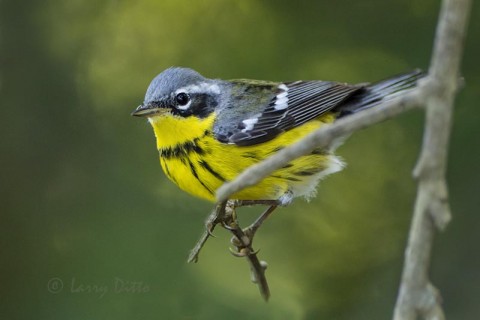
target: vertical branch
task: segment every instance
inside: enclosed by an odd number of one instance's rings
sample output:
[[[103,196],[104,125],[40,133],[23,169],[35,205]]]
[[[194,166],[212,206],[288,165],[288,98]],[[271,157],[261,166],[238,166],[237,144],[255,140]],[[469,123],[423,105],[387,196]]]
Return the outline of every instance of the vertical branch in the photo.
[[[451,217],[448,202],[448,194],[445,176],[447,160],[447,156],[455,94],[458,87],[459,67],[462,53],[466,27],[471,4],[471,0],[444,0],[441,9],[429,74],[428,78],[424,84],[427,91],[426,102],[426,120],[423,144],[418,163],[414,171],[414,175],[418,180],[418,189],[413,218],[408,241],[402,279],[394,313],[394,320],[413,320],[420,316],[426,319],[446,319],[441,307],[440,294],[429,281],[428,274],[432,247],[436,228],[443,229],[448,223]]]

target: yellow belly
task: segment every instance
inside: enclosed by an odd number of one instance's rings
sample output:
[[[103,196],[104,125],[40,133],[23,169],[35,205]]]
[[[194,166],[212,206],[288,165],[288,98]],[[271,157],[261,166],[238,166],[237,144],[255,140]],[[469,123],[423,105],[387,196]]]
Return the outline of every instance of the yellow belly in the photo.
[[[183,190],[193,195],[215,202],[215,191],[226,181],[231,181],[246,168],[268,157],[323,125],[334,120],[333,114],[327,114],[320,118],[283,133],[268,142],[250,146],[240,146],[218,142],[213,136],[211,129],[213,125],[214,115],[204,119],[200,119],[193,117],[183,118],[166,115],[150,118],[157,140],[157,147],[160,153],[160,163],[166,175]],[[316,150],[310,154],[293,161],[286,166],[276,171],[256,185],[243,190],[232,196],[232,199],[255,200],[278,199],[288,191],[293,192],[294,196],[302,196],[312,192],[322,175],[340,170],[342,165],[340,160],[326,150]]]

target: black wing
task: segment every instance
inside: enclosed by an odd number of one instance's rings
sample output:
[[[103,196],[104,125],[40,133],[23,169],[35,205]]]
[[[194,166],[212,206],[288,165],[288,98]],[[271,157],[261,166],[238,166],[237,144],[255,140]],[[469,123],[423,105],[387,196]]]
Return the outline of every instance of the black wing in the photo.
[[[317,117],[329,111],[343,101],[353,93],[364,87],[363,85],[350,85],[324,81],[297,81],[289,83],[284,83],[273,86],[270,92],[271,96],[259,106],[253,106],[251,97],[243,99],[238,97],[234,97],[235,105],[218,118],[214,126],[214,131],[217,139],[222,142],[236,144],[241,146],[252,145],[268,141],[285,131],[289,130]],[[253,99],[256,103],[260,101]]]

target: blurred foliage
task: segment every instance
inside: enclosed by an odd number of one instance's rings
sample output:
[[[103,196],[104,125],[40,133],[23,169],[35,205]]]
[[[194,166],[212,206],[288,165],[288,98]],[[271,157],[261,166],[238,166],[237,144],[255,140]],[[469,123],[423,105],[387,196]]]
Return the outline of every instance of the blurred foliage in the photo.
[[[396,294],[415,189],[411,174],[421,142],[423,120],[420,112],[413,112],[353,135],[338,152],[349,163],[345,171],[322,181],[317,198],[309,203],[301,201],[278,211],[257,236],[256,245],[270,265],[267,274],[272,290],[271,302],[264,303],[249,278],[248,265],[227,252],[229,234],[218,229],[219,238],[210,240],[196,265],[187,265],[184,259],[203,227],[203,220],[213,206],[182,193],[164,177],[158,164],[153,135],[147,123],[129,117],[129,113],[141,102],[149,81],[162,70],[173,65],[189,66],[209,77],[282,80],[317,79],[357,82],[373,81],[417,67],[427,69],[440,1],[391,0],[349,1],[193,1],[114,0],[94,2],[82,0],[0,1],[0,83],[2,112],[0,141],[2,174],[0,224],[1,261],[0,316],[5,319],[272,319],[385,319],[391,316]],[[480,112],[474,107],[480,99],[479,41],[479,10],[472,13],[463,66],[467,85],[459,96],[451,145],[449,179],[454,219],[446,233],[439,235],[432,263],[433,280],[442,291],[448,319],[477,319],[480,309],[476,299],[480,293],[480,259],[476,244],[480,242],[478,206],[480,147]],[[125,293],[114,284],[140,282],[140,287]],[[241,221],[252,220],[259,210],[241,210]],[[54,277],[63,280],[63,288],[47,286]]]

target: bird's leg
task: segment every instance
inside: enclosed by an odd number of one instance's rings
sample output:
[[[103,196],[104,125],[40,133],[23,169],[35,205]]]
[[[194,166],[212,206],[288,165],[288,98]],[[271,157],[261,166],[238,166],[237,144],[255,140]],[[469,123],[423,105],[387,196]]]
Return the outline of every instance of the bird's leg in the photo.
[[[263,223],[279,205],[287,205],[277,200],[240,200],[235,203],[236,207],[258,205],[267,205],[269,206],[252,224],[247,227],[242,229],[243,233],[248,239],[249,245],[253,241],[253,237]],[[241,243],[237,242],[236,236],[231,239],[232,244],[233,244],[239,249],[239,244],[241,248]]]
[[[276,200],[230,200],[217,204],[215,208],[207,218],[205,224],[206,227],[204,232],[190,253],[188,258],[188,262],[197,262],[199,254],[201,250],[210,236],[213,236],[213,231],[216,225],[220,223],[224,227],[229,230],[235,235],[231,242],[237,247],[239,252],[251,243],[254,235],[259,228],[266,219],[274,210],[279,205],[283,206],[288,204],[291,198],[287,192],[287,196],[282,198],[288,199],[286,202],[284,199]],[[252,206],[254,205],[267,205],[270,207],[258,217],[257,220],[248,227],[243,230],[239,227],[235,208],[247,206]],[[238,243],[239,245],[235,245],[235,238],[238,239],[237,234],[239,229],[243,235],[238,234],[238,235],[244,239],[248,239],[247,243]]]
[[[240,202],[236,200],[229,200],[221,203],[217,204],[215,208],[207,218],[205,222],[205,229],[203,233],[190,253],[187,261],[190,263],[198,261],[198,257],[201,250],[210,236],[214,236],[213,231],[217,224],[221,224],[225,228],[229,230],[238,229],[238,225],[236,213],[236,207],[243,206]]]
[[[255,234],[260,227],[263,223],[271,214],[278,206],[279,205],[272,205],[266,209],[253,223],[243,230],[247,235],[250,239],[250,241],[252,241]]]
[[[239,239],[236,234],[231,240],[232,244],[236,246],[239,252],[242,247],[243,247],[245,243],[249,245],[253,242],[253,238],[256,233],[260,227],[263,223],[271,214],[278,206],[278,204],[272,204],[250,225],[247,227],[242,229],[242,233],[243,237],[247,239],[239,242],[238,239]],[[238,222],[237,225],[238,227]]]
[[[251,242],[251,238],[246,235],[243,230],[239,227],[235,208],[243,205],[237,201],[230,200],[217,205],[206,221],[206,229],[197,243],[190,253],[188,261],[191,262],[197,262],[199,253],[202,248],[209,237],[212,236],[212,232],[216,225],[220,224],[225,228],[231,232],[238,241],[237,252],[232,252],[235,256],[246,257],[250,265],[252,277],[252,281],[258,285],[261,294],[264,299],[269,300],[270,292],[265,275],[265,271],[267,267],[266,262],[258,260],[257,254],[252,247]],[[247,205],[251,205],[250,201]]]
[[[252,281],[258,285],[261,294],[264,299],[268,300],[270,293],[265,274],[267,266],[266,262],[258,259],[257,252],[253,249],[252,244],[253,238],[256,232],[262,224],[279,205],[286,205],[286,201],[268,200],[230,200],[218,204],[207,219],[205,224],[206,228],[200,239],[192,250],[189,256],[188,262],[197,262],[199,253],[202,248],[208,239],[212,234],[213,230],[217,224],[221,224],[225,228],[230,231],[233,235],[231,242],[236,248],[236,250],[231,250],[234,255],[238,257],[245,257],[250,265]],[[239,226],[236,212],[236,208],[244,206],[251,206],[253,205],[265,205],[269,206],[251,225],[244,229]]]

